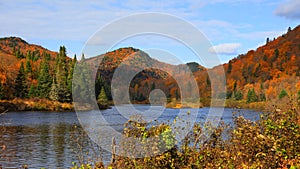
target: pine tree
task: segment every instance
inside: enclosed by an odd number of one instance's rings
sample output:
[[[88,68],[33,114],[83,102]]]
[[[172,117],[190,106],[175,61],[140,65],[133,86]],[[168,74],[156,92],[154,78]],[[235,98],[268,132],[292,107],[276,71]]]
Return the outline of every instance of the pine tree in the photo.
[[[82,55],[81,61],[76,64],[76,68],[74,71],[73,81],[72,85],[73,91],[73,98],[75,95],[77,101],[84,103],[90,103],[92,98],[91,97],[92,89],[90,89],[90,87],[92,83],[91,73],[90,73],[88,64],[85,61],[84,55]]]
[[[97,99],[98,103],[99,103],[103,105],[107,105],[108,101],[108,99],[105,92],[104,88],[102,87],[99,95],[98,96],[98,101]]]
[[[31,51],[28,51],[26,56],[26,60],[32,60],[32,58]]]
[[[16,79],[15,86],[15,95],[16,97],[25,98],[27,95],[27,82],[26,78],[25,73],[23,62],[21,62],[21,65]]]
[[[57,84],[61,85],[62,87],[65,86],[66,86],[67,82],[67,77],[68,73],[67,69],[67,65],[66,61],[67,63],[66,48],[63,46],[61,46],[60,49],[57,59],[56,72],[56,80]]]
[[[33,78],[32,74],[33,75],[32,67],[30,62],[27,58],[26,60],[25,72],[26,74],[27,82],[30,82]]]
[[[32,68],[31,64],[29,60],[26,60],[26,69],[25,70],[26,74],[31,74],[32,72]]]
[[[232,70],[232,66],[231,61],[229,61],[228,66],[227,73],[230,74]]]
[[[53,101],[59,101],[59,90],[57,85],[55,81],[55,80],[54,78],[51,86],[51,89],[49,94],[49,98]]]
[[[76,65],[77,60],[76,53],[72,61],[69,62],[69,69],[67,79],[67,85],[68,91],[71,95],[72,91],[72,84],[74,69],[75,63]]]
[[[288,96],[288,93],[283,89],[282,89],[278,97],[280,98],[278,99],[282,99],[284,97]]]
[[[247,99],[247,103],[256,102],[258,101],[258,98],[254,90],[255,89],[250,89],[248,90]]]
[[[31,85],[28,93],[28,97],[31,98],[35,97],[36,94],[34,85],[32,83]]]
[[[63,45],[62,47],[61,45],[59,53],[56,59],[56,73],[55,71],[56,86],[58,89],[58,101],[63,102],[67,102],[71,101],[71,92],[68,90],[67,81],[68,74],[67,63],[66,49]]]
[[[241,91],[238,91],[234,93],[234,96],[235,100],[242,100],[243,99],[243,95]]]
[[[36,89],[37,95],[38,97],[43,98],[49,98],[49,93],[51,89],[51,85],[52,81],[51,77],[49,73],[49,62],[45,56],[43,59],[43,61],[40,65],[40,72],[38,78],[37,91]]]
[[[17,51],[16,50],[15,56],[19,59],[25,58],[24,57],[23,52],[22,54],[19,47]]]
[[[266,98],[265,93],[260,93],[259,96],[259,101],[266,101]]]

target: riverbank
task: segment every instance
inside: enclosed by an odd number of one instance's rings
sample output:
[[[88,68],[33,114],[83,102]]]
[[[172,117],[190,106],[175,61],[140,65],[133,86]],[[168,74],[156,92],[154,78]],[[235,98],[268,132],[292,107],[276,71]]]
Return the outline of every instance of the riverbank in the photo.
[[[17,98],[12,100],[0,100],[0,113],[4,112],[15,111],[54,111],[59,112],[70,111],[74,111],[74,103],[63,103],[46,99],[35,98],[31,99],[19,99]],[[215,100],[213,107],[223,106],[227,108],[251,109],[258,111],[270,112],[274,107],[275,104],[281,107],[285,107],[291,100],[284,99],[279,102],[274,101],[258,102],[248,103],[244,100],[239,100],[239,101],[231,99],[226,99],[225,103],[224,105],[224,100]],[[185,108],[197,108],[210,107],[211,102],[207,99],[206,101],[198,102],[185,102],[177,101],[173,100],[165,105],[166,108],[180,109]],[[95,109],[88,104],[79,104],[75,106],[77,106],[77,110],[81,110],[85,111]],[[113,100],[104,105],[98,104],[98,109],[109,109],[113,104]],[[150,103],[144,102],[134,102],[134,104],[148,104]]]
[[[215,107],[222,107],[231,108],[246,109],[250,109],[260,111],[268,111],[273,108],[271,102],[258,102],[248,103],[244,100],[239,100],[239,101],[231,99],[226,99],[224,103],[224,100],[215,100],[212,106]],[[183,108],[197,108],[210,107],[211,105],[211,104],[210,100],[206,100],[205,102],[195,103],[197,102],[186,102],[176,101],[172,101],[166,104],[166,108],[180,109]]]
[[[53,111],[57,112],[74,111],[74,103],[63,103],[46,99],[35,98],[31,99],[21,99],[15,98],[17,99],[9,100],[0,100],[0,113],[6,112],[17,111]],[[76,109],[85,111],[95,109],[91,105],[87,104],[77,104],[78,108]],[[98,104],[98,108],[101,109],[109,109],[111,104],[107,104],[103,105],[102,104]]]
[[[32,99],[16,99],[18,98],[11,100],[0,100],[0,112],[20,111],[70,111],[74,110],[73,104],[71,103],[62,103],[54,101],[51,101],[47,99],[40,99],[36,98]]]

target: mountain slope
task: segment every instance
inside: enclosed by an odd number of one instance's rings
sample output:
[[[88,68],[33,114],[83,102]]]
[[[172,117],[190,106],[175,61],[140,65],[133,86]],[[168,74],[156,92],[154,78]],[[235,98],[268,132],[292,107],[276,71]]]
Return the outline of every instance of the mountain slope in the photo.
[[[300,91],[300,25],[285,34],[273,40],[269,41],[264,45],[254,50],[252,50],[229,61],[229,63],[217,66],[211,69],[207,69],[196,63],[190,63],[179,65],[173,65],[161,62],[152,58],[146,53],[140,50],[131,47],[118,49],[86,60],[94,69],[97,73],[96,80],[96,96],[99,94],[101,86],[105,88],[106,93],[110,99],[112,99],[110,86],[116,70],[121,69],[124,75],[120,77],[115,77],[117,81],[128,80],[130,73],[135,75],[130,79],[129,91],[127,86],[121,86],[122,92],[129,92],[131,101],[138,102],[148,102],[149,93],[154,89],[161,89],[169,99],[175,98],[179,100],[181,92],[177,82],[180,81],[184,84],[181,90],[185,90],[189,91],[188,97],[193,97],[195,92],[191,88],[191,82],[189,79],[193,73],[198,86],[202,100],[209,102],[211,95],[211,83],[207,71],[214,72],[216,76],[221,73],[220,68],[224,68],[226,74],[227,88],[227,93],[217,93],[218,97],[223,98],[223,97],[250,102],[265,101],[278,99],[280,93],[284,90],[290,96]],[[29,44],[20,38],[12,37],[8,38],[0,38],[0,80],[7,92],[7,98],[13,98],[13,93],[14,81],[20,67],[21,62],[25,63],[29,59],[34,71],[38,73],[40,64],[42,59],[46,55],[50,56],[50,62],[54,63],[56,57],[58,53],[50,51],[40,46]],[[50,65],[50,73],[53,78],[54,67]],[[37,84],[36,78],[29,79],[32,84]],[[249,92],[254,92],[253,97],[249,99]]]
[[[261,94],[266,95],[267,99],[273,99],[277,98],[280,91],[284,89],[289,91],[290,94],[300,89],[297,85],[300,74],[300,26],[298,26],[294,29],[289,31],[285,34],[269,42],[255,50],[251,50],[244,55],[240,55],[236,58],[229,61],[229,63],[222,65],[224,67],[226,74],[229,97],[238,90],[243,91],[244,99],[246,99],[245,95],[250,88],[254,88],[257,95]]]
[[[49,50],[40,46],[28,43],[24,40],[20,38],[16,37],[7,37],[5,38],[0,38],[0,80],[2,88],[5,93],[3,94],[5,99],[10,99],[14,98],[15,92],[15,86],[17,75],[19,71],[21,63],[23,63],[23,65],[26,69],[26,66],[30,66],[30,77],[26,77],[27,82],[29,88],[31,84],[37,86],[37,79],[39,75],[40,71],[40,65],[44,57],[45,58],[49,58],[50,65],[49,69],[49,73],[53,76],[54,64],[55,60],[58,53]]]

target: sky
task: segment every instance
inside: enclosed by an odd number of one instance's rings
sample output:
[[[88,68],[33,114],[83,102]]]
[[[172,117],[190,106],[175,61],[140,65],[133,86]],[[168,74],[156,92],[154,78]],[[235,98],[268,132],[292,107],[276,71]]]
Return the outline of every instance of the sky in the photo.
[[[278,37],[287,31],[288,27],[294,28],[299,24],[300,18],[300,0],[193,0],[125,0],[92,0],[88,1],[80,0],[18,0],[10,1],[0,0],[0,37],[16,36],[22,38],[30,43],[38,44],[50,50],[57,51],[61,45],[66,46],[68,54],[71,58],[75,54],[80,55],[84,51],[87,41],[103,28],[108,25],[122,18],[145,12],[155,12],[167,14],[180,18],[197,28],[208,40],[212,46],[207,50],[218,55],[222,64],[235,57],[259,46],[265,44],[267,36],[271,39]],[[176,59],[185,63],[195,61],[190,51],[183,45],[174,41],[174,39],[155,35],[144,35],[142,36],[134,36],[123,40],[111,46],[111,50],[121,47],[132,46],[149,52],[151,56],[166,62],[177,64]],[[170,55],[162,58],[157,51],[151,49],[159,49],[166,52],[161,53],[170,53],[177,57],[174,59],[170,59]],[[103,43],[109,39],[112,34],[101,39]],[[140,25],[144,25],[143,21],[139,21]],[[88,58],[94,54],[87,54]],[[151,51],[155,51],[151,55]]]

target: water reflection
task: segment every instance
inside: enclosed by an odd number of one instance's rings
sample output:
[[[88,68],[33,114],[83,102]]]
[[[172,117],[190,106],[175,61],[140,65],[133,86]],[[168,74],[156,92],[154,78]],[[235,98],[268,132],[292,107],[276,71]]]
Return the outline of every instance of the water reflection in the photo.
[[[72,112],[56,113],[58,112],[11,112],[0,116],[0,165],[4,168],[21,168],[21,166],[25,164],[29,166],[29,168],[39,168],[43,167],[50,168],[70,168],[73,161],[80,162],[91,163],[104,157],[104,161],[109,161],[110,155],[109,153],[103,151],[92,142],[88,138],[80,128],[76,113]],[[116,130],[120,131],[126,119],[116,112],[116,109],[112,108],[103,112],[106,119]],[[175,109],[166,109],[158,121],[173,121],[177,114]],[[257,112],[246,110],[244,114],[245,118],[252,120],[258,119],[259,115]],[[204,108],[199,111],[197,118],[197,121],[204,121],[208,112],[208,108]],[[232,119],[232,109],[225,109],[223,120],[229,124]],[[138,108],[147,110],[150,108],[146,106],[138,106]]]
[[[0,162],[4,168],[15,167],[21,167],[22,164],[28,164],[30,168],[51,167],[55,168],[58,167],[66,167],[72,164],[65,162],[76,161],[75,156],[72,156],[73,152],[72,152],[66,147],[67,143],[66,142],[70,136],[65,133],[69,133],[72,128],[73,127],[69,124],[60,123],[54,126],[44,125],[40,125],[32,127],[30,126],[2,126],[0,133],[0,145],[2,145],[1,157]]]

